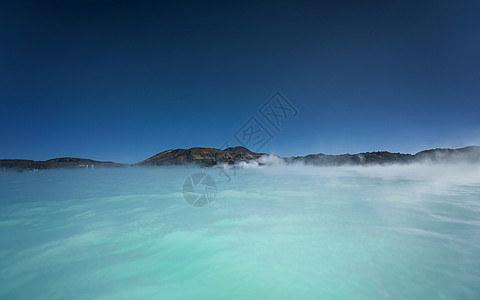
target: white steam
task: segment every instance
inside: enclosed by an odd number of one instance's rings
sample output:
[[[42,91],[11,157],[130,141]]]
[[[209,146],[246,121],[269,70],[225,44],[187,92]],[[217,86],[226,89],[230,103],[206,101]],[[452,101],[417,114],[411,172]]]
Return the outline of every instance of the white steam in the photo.
[[[377,164],[363,165],[321,166],[309,165],[302,162],[291,163],[287,163],[281,157],[271,154],[251,161],[237,163],[234,167],[241,169],[258,169],[264,172],[283,173],[293,175],[291,176],[309,174],[313,176],[328,177],[336,177],[353,176],[397,180],[410,180],[423,181],[430,184],[439,185],[480,185],[480,163],[470,163],[463,161],[443,163],[435,163],[428,160],[407,164],[389,164],[381,165]]]

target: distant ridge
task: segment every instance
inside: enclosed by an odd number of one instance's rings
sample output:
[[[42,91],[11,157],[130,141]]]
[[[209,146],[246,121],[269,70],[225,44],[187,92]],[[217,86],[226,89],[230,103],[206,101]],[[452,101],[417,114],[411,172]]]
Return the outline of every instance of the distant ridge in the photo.
[[[63,168],[84,168],[107,167],[119,167],[124,165],[108,161],[99,161],[88,159],[78,158],[64,157],[62,158],[56,158],[44,161],[39,161],[19,159],[4,159],[0,160],[0,169],[36,170],[48,169]]]
[[[194,164],[205,167],[210,167],[220,163],[233,164],[242,161],[246,161],[259,158],[265,154],[261,153],[256,153],[251,151],[244,147],[239,146],[237,147],[233,147],[222,150],[214,148],[206,148],[196,147],[188,149],[182,149],[168,150],[157,154],[139,163],[140,166],[153,166],[176,165]]]
[[[463,162],[472,163],[480,163],[480,146],[470,146],[456,149],[441,148],[426,150],[413,154],[392,153],[386,151],[351,154],[329,155],[320,153],[293,157],[278,157],[286,163],[303,163],[308,165],[327,166],[354,165],[385,164],[404,164],[418,162],[447,163]],[[177,165],[194,165],[204,167],[212,167],[219,164],[234,164],[239,162],[255,160],[266,154],[253,152],[244,147],[239,146],[225,149],[195,147],[188,149],[172,149],[161,152],[134,165],[147,167]],[[66,157],[62,158],[56,158],[44,161],[38,161],[19,159],[0,159],[0,170],[36,170],[60,168],[82,168],[105,167],[119,167],[128,165],[106,161],[99,161],[88,159]]]
[[[313,154],[305,156],[301,156],[285,158],[285,162],[302,162],[306,164],[329,166],[335,166],[348,164],[355,165],[380,164],[386,164],[422,162],[430,162],[437,163],[442,162],[446,163],[463,162],[480,163],[480,146],[470,146],[456,149],[444,149],[440,148],[422,151],[413,155],[411,154],[393,153],[384,151],[378,152],[369,152],[354,154],[331,155],[321,154]]]

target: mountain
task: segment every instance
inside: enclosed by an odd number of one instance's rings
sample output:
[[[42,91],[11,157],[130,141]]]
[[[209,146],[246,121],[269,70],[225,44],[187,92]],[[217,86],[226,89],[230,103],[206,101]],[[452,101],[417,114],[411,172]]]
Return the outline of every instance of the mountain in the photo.
[[[289,163],[300,162],[307,164],[326,166],[335,166],[348,164],[355,165],[378,164],[389,164],[398,163],[402,164],[406,163],[421,162],[446,163],[463,162],[480,163],[480,146],[470,146],[468,147],[453,149],[434,149],[422,151],[414,155],[410,154],[393,153],[384,151],[382,152],[369,152],[354,154],[331,155],[321,154],[313,154],[305,156],[301,156],[286,158],[285,161]]]
[[[370,152],[354,154],[331,155],[321,154],[314,154],[289,158],[286,158],[286,161],[291,163],[296,162],[303,162],[306,164],[329,166],[335,166],[349,164],[355,165],[372,164],[397,163],[404,163],[412,161],[414,156],[410,154],[393,153],[382,151],[384,152]]]
[[[455,162],[460,161],[469,162],[473,163],[480,162],[480,146],[469,146],[464,148],[452,149],[436,149],[421,151],[415,155],[415,160],[420,161],[425,160],[433,162]]]
[[[325,166],[354,165],[383,164],[401,164],[417,162],[457,162],[461,161],[468,162],[480,162],[480,146],[471,146],[469,147],[454,149],[435,149],[422,151],[414,155],[410,154],[394,153],[384,151],[378,152],[369,152],[354,154],[328,155],[320,153],[294,157],[280,158],[287,163],[293,163],[300,162],[311,165]],[[204,167],[210,167],[222,163],[233,164],[239,162],[257,159],[264,155],[263,153],[256,153],[251,151],[244,147],[236,147],[223,150],[212,148],[198,148],[167,150],[151,157],[137,164],[143,166],[185,165],[189,164],[193,164]]]
[[[0,170],[5,169],[30,170],[52,169],[57,168],[82,168],[105,167],[116,167],[123,166],[123,164],[116,163],[107,161],[99,161],[88,159],[66,157],[62,158],[56,158],[44,161],[25,160],[19,159],[0,159]]]
[[[325,166],[356,165],[381,164],[402,164],[418,162],[447,163],[463,162],[472,163],[480,163],[480,146],[471,146],[457,149],[434,149],[422,151],[415,154],[392,153],[384,151],[353,154],[329,155],[320,153],[303,156],[280,158],[286,163],[302,163],[310,165]],[[233,164],[244,161],[254,160],[266,155],[262,153],[256,153],[239,146],[222,150],[214,148],[204,148],[198,147],[187,149],[174,149],[161,152],[137,164],[139,166],[195,165],[203,167],[210,167],[220,164]],[[12,169],[17,170],[36,170],[58,168],[81,168],[104,167],[118,167],[126,165],[112,162],[97,161],[88,159],[66,157],[52,159],[45,161],[39,161],[16,159],[6,159],[0,160],[0,170]]]
[[[210,167],[222,163],[233,164],[237,162],[250,160],[260,158],[264,153],[256,153],[249,150],[247,148],[238,146],[239,147],[233,147],[222,150],[214,148],[206,148],[196,147],[188,149],[182,149],[168,150],[157,154],[139,163],[140,166],[152,166],[175,165],[193,164],[204,167]]]

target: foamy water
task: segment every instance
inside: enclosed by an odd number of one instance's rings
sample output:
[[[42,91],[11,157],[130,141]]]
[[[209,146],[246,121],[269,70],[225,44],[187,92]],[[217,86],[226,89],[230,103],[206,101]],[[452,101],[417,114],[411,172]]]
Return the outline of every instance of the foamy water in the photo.
[[[468,165],[433,166],[428,164],[414,166],[329,168],[292,166],[274,166],[266,168],[248,168],[237,171],[226,170],[232,181],[217,170],[174,168],[145,169],[141,168],[78,170],[55,170],[21,173],[0,171],[0,299],[274,299],[443,299],[480,299],[480,167]],[[214,202],[206,207],[194,208],[184,201],[182,191],[184,180],[197,171],[207,173],[216,181],[218,190]]]

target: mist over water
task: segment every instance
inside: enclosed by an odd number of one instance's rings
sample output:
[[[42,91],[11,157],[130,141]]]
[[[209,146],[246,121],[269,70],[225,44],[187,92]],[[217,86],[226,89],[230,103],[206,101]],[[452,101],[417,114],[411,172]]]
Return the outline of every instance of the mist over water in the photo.
[[[479,299],[480,292],[480,166],[473,164],[422,164],[379,166],[309,167],[301,165],[284,165],[276,160],[271,166],[255,167],[247,163],[241,170],[225,169],[231,180],[217,169],[181,168],[138,168],[67,170],[50,170],[24,173],[0,172],[0,299],[58,298],[85,299],[143,299],[239,298],[358,299]],[[217,191],[214,202],[203,208],[192,207],[184,200],[182,190],[184,182],[190,175],[200,172],[210,175],[216,181]]]

